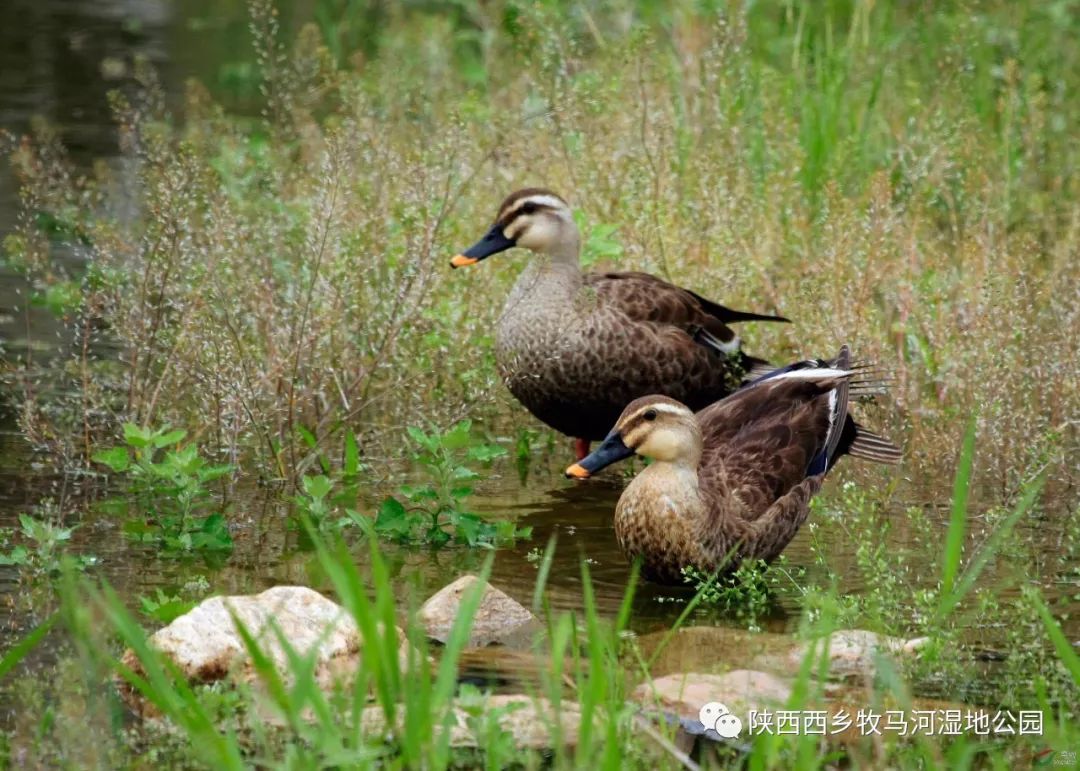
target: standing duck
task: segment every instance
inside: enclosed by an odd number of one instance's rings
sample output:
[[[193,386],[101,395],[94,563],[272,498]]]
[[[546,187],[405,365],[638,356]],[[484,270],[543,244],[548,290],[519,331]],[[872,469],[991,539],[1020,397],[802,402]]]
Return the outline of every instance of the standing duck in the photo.
[[[661,393],[699,410],[735,390],[748,375],[769,369],[764,361],[746,355],[729,323],[754,320],[787,322],[786,318],[731,310],[649,274],[638,272],[585,273],[580,266],[581,237],[567,202],[551,191],[530,187],[509,195],[500,207],[494,225],[479,242],[450,261],[455,268],[473,264],[517,245],[537,253],[515,284],[506,303],[497,329],[496,358],[500,374],[514,396],[536,417],[558,431],[577,439],[578,460],[587,455],[590,441],[602,439],[627,403],[646,394]]]
[[[883,463],[897,463],[902,455],[894,444],[856,423],[848,412],[848,396],[876,392],[881,385],[851,366],[850,353],[845,345],[836,360],[800,362],[767,374],[696,414],[687,405],[661,395],[641,397],[628,405],[602,444],[591,455],[566,469],[567,476],[582,478],[635,453],[653,461],[630,482],[617,503],[614,527],[620,546],[631,560],[642,557],[644,576],[662,583],[683,583],[682,569],[690,565],[705,573],[732,572],[745,560],[772,560],[788,545],[808,515],[810,499],[819,491],[826,473],[844,453]]]

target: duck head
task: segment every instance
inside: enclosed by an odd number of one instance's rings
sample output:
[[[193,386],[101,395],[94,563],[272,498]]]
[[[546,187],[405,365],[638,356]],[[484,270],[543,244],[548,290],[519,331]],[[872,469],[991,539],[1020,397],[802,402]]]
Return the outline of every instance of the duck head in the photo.
[[[526,188],[513,193],[501,204],[495,222],[486,235],[470,248],[452,258],[451,266],[455,268],[474,264],[495,254],[517,246],[557,259],[577,262],[580,246],[580,235],[569,206],[560,196],[543,188]]]
[[[594,452],[566,469],[566,477],[582,479],[587,478],[601,469],[631,455],[636,454],[657,462],[696,468],[702,453],[702,433],[694,413],[684,404],[668,397],[656,395],[639,398],[626,407],[612,430]]]

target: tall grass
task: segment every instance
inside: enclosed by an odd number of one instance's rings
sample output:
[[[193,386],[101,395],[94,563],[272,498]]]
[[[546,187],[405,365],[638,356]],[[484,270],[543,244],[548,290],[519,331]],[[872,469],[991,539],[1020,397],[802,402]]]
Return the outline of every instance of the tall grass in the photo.
[[[413,621],[415,605],[398,597],[376,542],[370,542],[370,576],[362,576],[346,548],[325,542],[310,528],[319,564],[335,596],[356,622],[362,642],[358,672],[329,692],[315,680],[314,653],[301,654],[279,636],[287,661],[286,672],[279,671],[251,630],[241,630],[256,682],[230,691],[217,686],[191,685],[148,643],[145,631],[112,591],[67,572],[61,592],[61,611],[0,660],[0,673],[9,672],[59,617],[87,676],[84,688],[99,695],[101,678],[116,677],[152,705],[172,729],[163,732],[152,723],[126,733],[119,722],[95,740],[112,746],[111,758],[134,762],[142,746],[152,746],[159,763],[242,769],[254,764],[269,768],[373,767],[442,768],[452,767],[677,768],[713,757],[723,764],[755,769],[835,767],[838,762],[857,768],[1012,768],[1029,765],[1038,752],[1061,752],[1064,759],[1078,741],[1075,698],[1080,689],[1080,660],[1037,590],[1028,595],[1042,628],[1039,643],[1054,653],[1048,671],[1030,672],[1020,701],[977,704],[984,709],[1043,709],[1044,734],[1029,736],[916,735],[906,740],[863,735],[837,744],[812,735],[759,734],[725,745],[703,744],[691,759],[675,747],[675,723],[649,723],[638,712],[656,715],[660,705],[629,703],[629,688],[652,674],[628,630],[633,607],[636,571],[613,618],[603,618],[596,605],[587,562],[581,564],[584,603],[579,613],[555,613],[542,602],[537,606],[546,627],[534,649],[541,662],[539,679],[515,684],[536,703],[553,743],[549,754],[514,748],[499,723],[500,712],[485,713],[484,701],[458,683],[459,664],[480,599],[480,583],[466,594],[445,646],[433,650]],[[809,643],[798,670],[791,672],[790,710],[821,709],[835,688],[830,681],[829,635],[840,628],[841,597],[833,590],[803,616],[803,633]],[[921,683],[911,666],[880,655],[875,662],[876,676],[839,697],[846,708],[916,708]],[[941,556],[941,618],[931,620],[931,634],[966,601],[966,579],[997,553],[1016,520],[1003,520],[978,553],[965,558],[957,538],[948,539]],[[954,522],[960,522],[975,449],[968,441],[957,461]],[[47,741],[37,749],[16,745],[24,760],[62,757],[66,746]],[[573,702],[582,720],[575,743],[567,744],[557,714],[567,714]],[[455,746],[451,726],[461,726],[465,708],[476,749]],[[1017,511],[1027,513],[1042,481],[1036,478],[1025,487]],[[125,646],[133,651],[139,666],[127,668],[116,654]],[[396,627],[403,622],[409,643],[403,656]],[[699,598],[695,598],[671,631],[685,623]],[[489,555],[478,575],[486,580],[494,557]],[[42,726],[43,736],[63,740],[54,727]],[[550,565],[556,546],[553,540],[542,559]],[[978,664],[968,663],[964,677],[977,676]],[[544,597],[543,571],[534,596]]]
[[[443,259],[482,230],[503,193],[516,185],[546,184],[566,194],[627,268],[652,270],[731,305],[782,311],[797,322],[788,328],[745,327],[746,346],[775,360],[832,350],[839,338],[895,373],[897,408],[880,417],[908,449],[909,470],[940,480],[965,416],[980,405],[977,440],[989,449],[978,488],[1005,497],[1019,486],[1033,446],[1048,438],[1068,451],[1049,477],[1075,486],[1078,393],[1077,218],[1077,18],[1072,3],[1005,3],[923,10],[897,2],[807,2],[787,0],[715,8],[502,3],[409,9],[385,16],[374,47],[350,25],[374,5],[320,3],[320,14],[343,11],[349,28],[282,31],[266,2],[253,4],[253,55],[261,72],[266,111],[256,120],[233,115],[197,83],[189,86],[182,115],[170,114],[152,72],[142,66],[135,87],[114,100],[126,172],[79,171],[50,132],[8,144],[23,184],[24,211],[5,251],[43,286],[74,286],[69,316],[80,341],[70,373],[85,409],[66,419],[26,380],[23,420],[28,436],[83,455],[121,420],[182,426],[244,468],[272,477],[293,477],[314,451],[298,438],[305,429],[323,450],[338,444],[343,426],[359,427],[372,452],[384,443],[385,427],[411,414],[443,422],[468,413],[524,421],[496,381],[490,350],[499,307],[522,258],[508,255],[450,276]],[[65,275],[50,257],[60,240],[88,259],[86,275]],[[121,362],[94,360],[101,338],[120,341]],[[115,190],[137,205],[131,217],[117,211]],[[361,67],[345,53],[350,45],[365,50]]]

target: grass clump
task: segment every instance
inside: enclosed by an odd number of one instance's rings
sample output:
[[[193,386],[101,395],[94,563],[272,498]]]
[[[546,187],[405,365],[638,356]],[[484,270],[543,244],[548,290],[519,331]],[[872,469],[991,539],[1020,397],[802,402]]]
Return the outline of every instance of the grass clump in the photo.
[[[242,768],[255,763],[267,768],[354,767],[546,767],[679,768],[688,759],[674,745],[677,721],[656,718],[667,706],[629,700],[631,686],[653,674],[628,630],[635,602],[632,581],[616,613],[605,619],[597,609],[587,562],[581,564],[584,605],[578,612],[556,611],[543,601],[538,606],[546,629],[538,641],[537,679],[514,683],[534,705],[549,705],[559,714],[581,715],[576,744],[563,744],[561,721],[540,718],[553,746],[544,754],[515,744],[503,719],[521,707],[490,708],[488,689],[458,682],[461,658],[478,605],[481,583],[467,593],[445,646],[433,649],[413,622],[415,605],[394,588],[388,566],[373,540],[365,574],[342,545],[332,546],[311,531],[317,559],[335,597],[355,620],[360,633],[359,671],[330,690],[315,678],[314,653],[301,653],[282,640],[287,665],[279,670],[249,629],[244,635],[255,678],[250,684],[189,684],[147,641],[146,632],[109,587],[87,582],[68,569],[60,589],[61,610],[0,659],[0,677],[9,674],[59,620],[70,642],[72,660],[58,671],[56,686],[72,689],[64,707],[75,717],[81,704],[97,727],[94,754],[123,765],[135,761],[148,748],[158,763]],[[754,733],[732,743],[703,743],[693,761],[753,768],[827,768],[841,762],[859,768],[898,767],[960,768],[1015,767],[1051,750],[1065,752],[1078,738],[1069,693],[1039,670],[1028,670],[1026,690],[1005,701],[985,695],[976,703],[991,711],[1042,711],[1041,733],[982,739],[967,732],[959,735],[865,736],[836,743],[811,734]],[[829,635],[843,627],[837,612],[842,600],[835,590],[824,590],[820,602],[803,616],[803,635],[811,642],[796,671],[790,672],[791,694],[784,708],[801,712],[839,701],[849,710],[926,709],[917,669],[878,657],[873,678],[839,691],[830,681]],[[78,746],[79,735],[64,731],[64,721],[33,722],[42,711],[21,712],[20,728],[8,736],[8,751],[48,764]],[[1048,665],[1066,676],[1074,693],[1080,682],[1076,656],[1040,593],[1034,588],[1025,594],[1037,622],[1030,631],[1045,647]],[[169,724],[104,722],[100,718],[121,709],[114,691],[100,688],[102,679],[122,684],[150,704]],[[452,740],[451,724],[466,727],[472,737],[467,748]],[[139,663],[134,670],[120,663],[120,650],[130,647]],[[534,596],[543,598],[547,571],[541,571]],[[493,554],[478,571],[481,580],[490,576]],[[552,542],[541,559],[550,566],[555,550]],[[967,678],[975,670],[970,662],[960,664]],[[404,623],[406,646],[396,629]],[[28,703],[42,699],[38,689]],[[29,735],[49,739],[26,742]]]

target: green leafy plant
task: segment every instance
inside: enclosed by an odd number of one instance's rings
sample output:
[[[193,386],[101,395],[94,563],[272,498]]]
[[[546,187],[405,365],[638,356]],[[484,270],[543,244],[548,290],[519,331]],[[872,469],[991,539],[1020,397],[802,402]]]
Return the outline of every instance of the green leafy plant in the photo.
[[[124,526],[125,533],[137,541],[156,544],[171,552],[229,552],[232,548],[232,540],[224,514],[216,510],[217,504],[209,488],[210,483],[232,472],[230,465],[212,465],[202,458],[194,444],[180,445],[187,433],[181,430],[143,428],[127,422],[124,426],[125,445],[96,452],[92,459],[127,478],[129,494],[134,497],[142,515],[129,519]],[[122,509],[128,507],[121,501]]]
[[[177,595],[168,595],[159,587],[153,596],[140,595],[138,599],[143,613],[150,618],[164,624],[168,624],[176,618],[191,610],[197,603],[191,600],[186,600]]]
[[[416,448],[411,458],[423,471],[427,481],[420,484],[401,486],[400,497],[388,497],[380,505],[375,521],[375,529],[380,535],[403,542],[420,542],[438,546],[454,541],[472,546],[490,546],[497,542],[530,536],[532,528],[519,528],[511,521],[489,522],[464,508],[465,500],[474,492],[471,482],[481,476],[468,464],[477,463],[486,466],[507,452],[501,446],[479,442],[473,435],[471,421],[459,421],[445,432],[409,427],[407,431]]]
[[[705,573],[692,566],[683,567],[682,573],[686,583],[693,585],[702,603],[733,613],[738,618],[747,622],[749,628],[756,628],[758,619],[768,608],[774,591],[782,584],[789,582],[797,586],[798,582],[792,576],[782,555],[777,561],[771,564],[761,560],[744,562],[733,572],[721,575]]]
[[[585,235],[582,247],[581,260],[583,266],[588,267],[598,262],[605,261],[617,261],[622,255],[624,250],[622,244],[616,237],[617,225],[606,223],[590,223],[585,213],[581,209],[574,211],[574,220]]]
[[[153,596],[140,595],[138,599],[142,611],[147,617],[164,624],[168,624],[176,618],[190,611],[210,589],[210,585],[205,576],[199,575],[188,581],[173,594],[167,593],[160,587],[156,588]]]
[[[301,480],[302,491],[292,498],[296,515],[292,521],[293,527],[299,527],[299,519],[306,518],[319,533],[340,532],[353,527],[366,525],[362,515],[357,511],[355,483],[346,478],[322,474],[305,476]]]
[[[0,565],[12,565],[27,569],[33,573],[41,575],[51,575],[60,571],[66,547],[76,527],[63,527],[44,519],[38,519],[22,512],[18,517],[20,525],[19,529],[7,528],[0,532],[0,539],[5,545],[10,542],[11,536],[18,536],[22,542],[15,545],[8,551],[0,553]],[[70,559],[72,565],[79,570],[83,570],[97,563],[97,557],[90,555],[78,555]]]
[[[472,464],[486,466],[507,453],[502,447],[480,441],[473,436],[471,421],[462,421],[443,432],[410,427],[406,431],[416,447],[411,457],[424,478],[424,482],[400,486],[398,495],[385,498],[377,508],[373,522],[358,512],[355,473],[356,464],[355,453],[347,456],[341,474],[323,474],[304,476],[301,481],[301,492],[293,498],[298,519],[307,519],[319,533],[339,532],[356,527],[371,531],[377,536],[405,544],[423,544],[439,547],[452,542],[485,547],[529,537],[532,528],[518,528],[514,522],[506,520],[490,522],[465,508],[465,501],[473,492],[472,481],[481,477]]]

